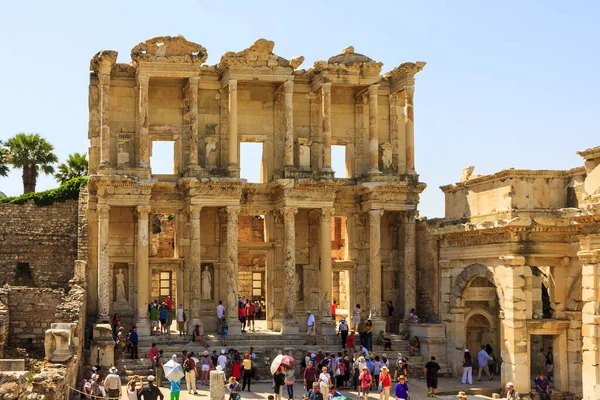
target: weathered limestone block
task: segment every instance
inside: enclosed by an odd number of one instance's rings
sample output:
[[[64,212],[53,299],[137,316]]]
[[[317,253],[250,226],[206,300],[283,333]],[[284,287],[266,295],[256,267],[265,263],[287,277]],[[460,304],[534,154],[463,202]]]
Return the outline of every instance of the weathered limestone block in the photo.
[[[45,350],[46,360],[52,362],[65,362],[72,356],[71,349],[71,333],[70,329],[51,328],[51,329],[46,330],[45,337]]]
[[[311,164],[311,147],[312,143],[309,139],[305,138],[297,138],[298,152],[298,157],[299,161],[298,165],[301,167],[310,168]]]
[[[210,386],[209,384],[210,392],[210,400],[223,400],[225,395],[225,372],[221,370],[217,369],[210,372]]]

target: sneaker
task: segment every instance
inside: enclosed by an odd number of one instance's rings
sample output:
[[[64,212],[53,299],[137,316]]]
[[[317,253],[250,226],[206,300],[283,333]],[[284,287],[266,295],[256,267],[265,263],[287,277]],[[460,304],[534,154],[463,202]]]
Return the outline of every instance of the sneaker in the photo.
[[[432,394],[429,390],[427,396],[427,397],[431,397]]]

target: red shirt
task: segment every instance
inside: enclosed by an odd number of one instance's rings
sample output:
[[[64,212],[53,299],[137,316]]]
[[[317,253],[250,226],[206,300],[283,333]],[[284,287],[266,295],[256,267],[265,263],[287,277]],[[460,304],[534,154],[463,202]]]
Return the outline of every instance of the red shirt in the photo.
[[[154,359],[159,352],[157,348],[155,347],[153,347],[149,350],[148,357],[150,360],[154,360]]]
[[[251,316],[255,314],[255,308],[254,304],[250,302],[246,304],[246,315]]]
[[[169,310],[173,309],[172,308],[173,303],[172,299],[167,299],[166,301],[166,305]]]
[[[388,374],[384,377],[383,378],[380,374],[380,379],[379,379],[382,384],[383,387],[389,387],[391,386],[390,375]]]
[[[347,338],[347,348],[354,348],[354,344],[355,340],[354,339],[354,335],[349,335]]]
[[[243,307],[239,307],[238,310],[238,316],[241,317],[245,317],[246,315],[245,308]]]
[[[331,313],[332,315],[336,315],[336,306],[338,306],[334,303],[333,305],[332,303],[331,309]]]

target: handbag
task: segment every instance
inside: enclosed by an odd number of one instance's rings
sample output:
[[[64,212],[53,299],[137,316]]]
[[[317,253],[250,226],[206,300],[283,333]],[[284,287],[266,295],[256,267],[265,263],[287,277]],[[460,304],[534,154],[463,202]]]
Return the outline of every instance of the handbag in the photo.
[[[380,393],[383,391],[383,384],[381,381],[378,385],[377,392]]]

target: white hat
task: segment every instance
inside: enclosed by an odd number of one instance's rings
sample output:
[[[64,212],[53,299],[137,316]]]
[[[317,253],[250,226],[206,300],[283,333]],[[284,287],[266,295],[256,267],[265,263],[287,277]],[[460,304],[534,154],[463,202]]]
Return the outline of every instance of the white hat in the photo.
[[[86,382],[84,386],[86,388],[91,388],[91,384],[90,382]]]
[[[467,349],[465,349],[464,352],[467,353],[470,351]]]
[[[92,369],[92,371],[97,371],[97,367],[94,366],[90,369]]]
[[[311,314],[311,311],[309,310],[306,311],[307,314]]]
[[[508,382],[506,385],[507,388],[512,387],[514,386],[513,382]]]
[[[221,354],[225,354],[226,352],[225,348],[224,350],[223,348],[221,351]]]
[[[118,369],[117,368],[113,366],[113,368],[112,366],[109,370],[110,373],[114,374],[118,373]]]
[[[177,360],[177,355],[175,354],[172,355],[172,360],[175,360],[173,361]]]
[[[205,350],[203,353],[204,356],[205,354],[205,356],[209,354],[208,351]]]
[[[399,352],[397,353],[398,357],[402,357],[402,354]]]
[[[150,382],[155,380],[155,377],[153,375],[149,375],[147,378],[148,381]]]

